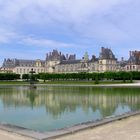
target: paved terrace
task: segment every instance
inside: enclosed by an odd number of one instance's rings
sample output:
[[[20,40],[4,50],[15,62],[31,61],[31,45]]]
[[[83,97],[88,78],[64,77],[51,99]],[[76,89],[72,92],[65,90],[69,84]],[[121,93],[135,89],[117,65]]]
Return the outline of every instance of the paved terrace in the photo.
[[[74,133],[76,134],[69,135],[55,139],[56,140],[140,140],[140,115],[136,116],[134,116],[129,118],[118,121],[113,122],[105,125],[94,128],[79,132],[80,133]]]

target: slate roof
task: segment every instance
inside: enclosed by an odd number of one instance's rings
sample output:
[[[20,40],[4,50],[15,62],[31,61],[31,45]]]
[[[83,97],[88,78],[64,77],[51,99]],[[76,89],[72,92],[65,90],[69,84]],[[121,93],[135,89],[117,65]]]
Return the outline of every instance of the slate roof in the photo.
[[[128,63],[139,65],[140,65],[140,51],[133,51],[131,52],[130,50],[130,56],[128,60]]]
[[[102,47],[101,49],[101,53],[100,54],[99,59],[108,59],[117,60],[115,57],[115,56],[112,51],[111,49]]]
[[[12,68],[18,66],[32,67],[35,65],[36,60],[31,60],[17,59],[5,59],[2,67],[7,68]],[[43,66],[45,65],[45,61],[41,60],[40,60]]]
[[[76,59],[76,55],[74,54],[69,54],[71,55],[66,54],[66,57],[63,53],[56,51],[58,50],[54,50],[51,52],[47,53],[46,57],[46,61],[49,61],[47,60],[52,61],[60,61],[71,60],[75,60]]]
[[[124,61],[122,62],[123,61],[117,63],[122,67],[125,67],[127,65],[128,61]]]

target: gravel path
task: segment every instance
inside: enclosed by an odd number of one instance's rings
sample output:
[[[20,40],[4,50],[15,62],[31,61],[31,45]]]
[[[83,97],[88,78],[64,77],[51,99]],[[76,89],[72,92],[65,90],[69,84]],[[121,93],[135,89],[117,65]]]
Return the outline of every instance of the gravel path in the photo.
[[[8,132],[1,130],[0,131],[0,140],[33,140],[33,139],[21,136],[14,133]]]

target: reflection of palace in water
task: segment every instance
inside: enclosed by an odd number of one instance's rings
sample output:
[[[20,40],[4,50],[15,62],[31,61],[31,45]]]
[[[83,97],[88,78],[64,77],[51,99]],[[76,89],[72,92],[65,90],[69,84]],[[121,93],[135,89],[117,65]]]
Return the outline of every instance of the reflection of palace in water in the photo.
[[[128,107],[132,110],[138,110],[140,107],[140,102],[139,104],[140,98],[139,89],[137,88],[133,89],[129,88],[128,89],[124,88],[104,88],[82,87],[40,87],[39,86],[37,90],[28,90],[28,88],[18,87],[13,87],[6,89],[1,89],[0,92],[0,99],[3,103],[4,107],[7,108],[12,105],[15,109],[19,107],[32,107],[32,108],[45,106],[46,107],[46,111],[53,115],[55,117],[59,116],[60,115],[65,112],[74,112],[77,108],[81,107],[83,111],[88,112],[90,108],[91,109],[95,112],[95,111],[99,110],[102,116],[108,116],[113,114],[120,105],[122,108],[126,106]]]

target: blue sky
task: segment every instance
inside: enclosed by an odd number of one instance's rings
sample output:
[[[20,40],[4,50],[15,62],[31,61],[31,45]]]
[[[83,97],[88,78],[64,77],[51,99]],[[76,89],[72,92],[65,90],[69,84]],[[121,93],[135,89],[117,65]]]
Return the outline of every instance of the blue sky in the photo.
[[[1,65],[4,58],[10,58],[33,59],[45,59],[46,53],[54,49],[61,51],[66,54],[67,53],[77,54],[77,58],[81,58],[87,50],[91,58],[92,53],[98,57],[100,50],[101,46],[107,47],[112,49],[116,56],[119,60],[123,55],[127,60],[130,50],[140,50],[140,7],[140,0],[22,0],[0,0],[0,63]]]

